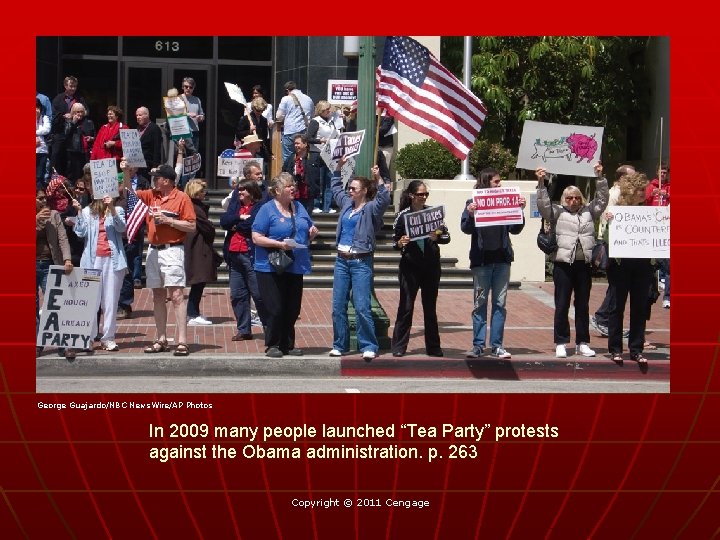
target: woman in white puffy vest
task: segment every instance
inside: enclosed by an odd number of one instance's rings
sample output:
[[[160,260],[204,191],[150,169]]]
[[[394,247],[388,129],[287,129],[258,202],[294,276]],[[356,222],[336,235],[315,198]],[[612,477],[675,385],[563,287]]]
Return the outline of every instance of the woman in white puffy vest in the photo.
[[[563,358],[567,356],[566,346],[570,341],[570,328],[568,316],[571,296],[574,292],[576,353],[589,357],[595,356],[595,352],[589,347],[589,301],[591,285],[591,255],[595,240],[595,230],[594,221],[600,217],[608,202],[608,182],[602,175],[602,165],[598,162],[594,167],[597,176],[595,197],[587,204],[580,190],[575,186],[569,186],[563,191],[560,204],[552,204],[544,183],[546,172],[542,167],[535,170],[538,181],[537,194],[537,204],[541,216],[555,227],[558,249],[550,256],[554,263],[553,275],[555,308],[554,325],[554,342],[556,346],[556,357]]]

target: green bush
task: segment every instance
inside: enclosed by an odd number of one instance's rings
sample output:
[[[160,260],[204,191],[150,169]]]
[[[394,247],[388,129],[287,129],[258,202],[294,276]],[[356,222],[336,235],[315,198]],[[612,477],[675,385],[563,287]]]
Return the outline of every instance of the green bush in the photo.
[[[395,161],[396,170],[403,178],[414,179],[451,179],[460,173],[460,161],[455,157],[437,141],[429,139],[421,142],[408,144],[399,151]],[[499,143],[491,143],[483,138],[475,141],[470,153],[470,172],[474,175],[483,168],[488,167],[496,168],[504,179],[515,169],[516,157]]]

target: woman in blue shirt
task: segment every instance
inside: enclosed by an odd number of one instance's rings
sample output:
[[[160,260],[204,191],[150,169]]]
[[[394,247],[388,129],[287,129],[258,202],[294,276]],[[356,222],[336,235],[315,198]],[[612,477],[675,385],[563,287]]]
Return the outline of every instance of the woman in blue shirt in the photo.
[[[281,173],[272,180],[269,191],[271,199],[259,209],[252,226],[252,240],[255,246],[255,257],[254,268],[267,312],[265,339],[266,356],[279,359],[285,355],[302,356],[304,351],[295,347],[295,323],[300,313],[303,288],[303,275],[311,273],[311,266],[308,246],[318,232],[306,210],[301,204],[295,201],[295,182],[289,173]],[[277,249],[283,250],[295,260],[281,273],[276,273],[268,259],[268,253]]]

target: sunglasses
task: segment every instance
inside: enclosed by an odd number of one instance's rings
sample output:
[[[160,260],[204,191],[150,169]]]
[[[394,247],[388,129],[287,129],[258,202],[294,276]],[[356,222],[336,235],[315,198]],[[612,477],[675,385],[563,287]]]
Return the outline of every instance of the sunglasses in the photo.
[[[239,189],[238,187],[238,192],[246,192],[247,190],[248,189],[244,187],[240,187]]]
[[[422,193],[417,193],[413,194],[415,197],[419,197],[426,198],[429,196],[429,192],[426,192]]]
[[[349,185],[348,190],[352,192],[360,191],[363,188],[359,187],[356,187],[350,186]]]
[[[87,188],[81,187],[74,187],[75,191],[85,191],[86,189]]]

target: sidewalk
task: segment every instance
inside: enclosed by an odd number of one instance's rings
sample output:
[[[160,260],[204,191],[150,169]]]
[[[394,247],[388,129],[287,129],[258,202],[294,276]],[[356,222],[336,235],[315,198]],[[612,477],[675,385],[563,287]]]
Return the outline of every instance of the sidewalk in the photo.
[[[486,356],[476,360],[466,360],[463,353],[472,346],[472,290],[441,290],[438,299],[438,315],[444,358],[427,358],[424,348],[420,294],[417,300],[410,343],[406,357],[394,358],[385,350],[370,364],[364,362],[356,352],[339,359],[330,359],[327,354],[332,345],[331,289],[304,289],[301,317],[296,326],[297,333],[296,346],[304,350],[303,363],[293,356],[278,360],[265,359],[262,329],[253,328],[256,340],[231,342],[236,330],[227,288],[206,288],[201,305],[202,314],[215,323],[211,326],[188,326],[188,337],[191,354],[188,358],[173,357],[171,353],[143,354],[142,350],[153,342],[155,332],[152,310],[152,295],[149,289],[137,290],[132,319],[118,321],[117,342],[121,350],[113,353],[97,350],[92,357],[79,352],[76,362],[71,364],[57,357],[55,350],[47,349],[37,361],[38,373],[49,374],[68,371],[78,374],[86,369],[92,372],[146,374],[191,373],[249,375],[278,374],[278,363],[289,364],[280,370],[289,374],[323,377],[323,373],[353,377],[391,377],[554,378],[651,379],[669,381],[669,309],[663,309],[661,298],[655,303],[648,326],[648,339],[658,349],[645,352],[650,364],[649,373],[642,374],[635,363],[626,359],[623,367],[616,366],[607,355],[607,340],[591,327],[591,347],[598,353],[594,359],[574,355],[574,347],[568,347],[569,358],[556,360],[553,331],[553,283],[524,283],[522,287],[508,292],[504,346],[512,355],[512,359],[502,361]],[[397,290],[379,289],[375,292],[391,321],[390,336],[394,324],[399,295]],[[606,283],[594,283],[591,293],[590,309],[591,315],[604,299]],[[174,317],[169,309],[168,337],[174,338]],[[571,317],[571,341],[575,338]]]

